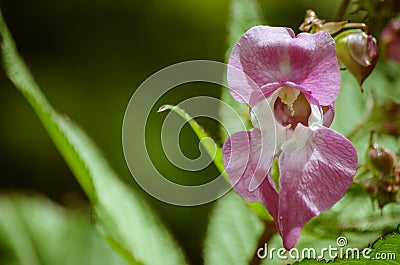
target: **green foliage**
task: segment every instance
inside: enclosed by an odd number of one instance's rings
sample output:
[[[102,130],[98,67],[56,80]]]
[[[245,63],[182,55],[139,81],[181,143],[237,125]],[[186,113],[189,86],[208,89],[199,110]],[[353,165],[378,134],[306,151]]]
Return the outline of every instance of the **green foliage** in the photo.
[[[141,196],[120,181],[103,156],[88,136],[76,125],[71,120],[55,111],[40,90],[17,51],[14,42],[0,14],[1,51],[4,67],[8,76],[16,87],[25,97],[33,108],[52,139],[75,175],[91,202],[95,216],[96,225],[112,246],[132,264],[186,264],[185,259],[180,249],[164,226],[159,220]]]
[[[351,75],[348,71],[342,71],[341,76],[341,87],[338,98],[335,102],[335,116],[331,128],[346,136],[353,134],[353,130],[359,126],[365,124],[365,120],[369,118],[370,111],[368,108],[369,104],[368,100],[367,95],[362,93],[357,82]],[[367,86],[367,80],[366,83]]]
[[[260,25],[264,23],[264,19],[257,1],[255,0],[250,0],[246,1],[242,0],[230,0],[230,14],[228,24],[228,36],[227,40],[228,42],[228,47],[226,55],[226,62],[229,57],[231,50],[234,45],[247,30],[254,26]]]
[[[385,62],[381,61],[376,67],[369,77],[366,81],[365,86],[366,92],[372,94],[376,100],[376,105],[382,106],[390,101],[394,101],[395,103],[400,104],[400,78],[398,74],[400,70],[400,64],[393,62],[389,61]]]
[[[204,259],[206,265],[223,264],[229,264],[236,265],[249,264],[255,254],[258,244],[258,240],[262,234],[265,228],[263,223],[235,192],[230,192],[218,201],[210,216],[210,221],[204,245]]]
[[[113,251],[109,246],[96,232],[90,222],[89,216],[83,210],[67,211],[47,199],[37,196],[31,196],[16,194],[4,194],[0,196],[0,228],[0,252],[7,250],[8,255],[0,254],[0,264],[14,265],[51,265],[55,264],[64,265],[108,265],[110,264],[121,265],[129,264]]]

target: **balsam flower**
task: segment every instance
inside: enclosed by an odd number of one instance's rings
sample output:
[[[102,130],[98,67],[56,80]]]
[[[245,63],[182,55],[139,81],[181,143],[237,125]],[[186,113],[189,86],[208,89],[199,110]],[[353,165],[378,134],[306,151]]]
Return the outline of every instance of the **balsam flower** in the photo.
[[[223,151],[224,166],[235,191],[248,201],[258,201],[263,203],[275,220],[276,227],[282,237],[285,248],[290,249],[296,244],[302,228],[310,219],[333,206],[345,193],[351,184],[357,168],[357,153],[351,142],[341,135],[329,128],[334,116],[333,104],[338,94],[340,86],[340,72],[336,56],[334,41],[327,32],[321,31],[314,34],[303,33],[296,36],[291,29],[275,27],[257,26],[245,33],[234,47],[229,60],[228,83],[232,95],[236,100],[250,105],[253,129],[249,131],[242,131],[232,134],[224,144]],[[271,176],[271,164],[276,157],[278,161],[280,174],[278,187]]]

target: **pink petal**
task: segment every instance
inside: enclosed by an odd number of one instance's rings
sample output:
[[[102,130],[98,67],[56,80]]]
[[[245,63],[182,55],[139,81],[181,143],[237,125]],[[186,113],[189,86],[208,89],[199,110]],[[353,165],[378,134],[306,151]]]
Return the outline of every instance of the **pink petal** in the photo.
[[[253,93],[259,94],[259,88],[262,88],[264,95],[269,96],[276,89],[285,85],[297,88],[316,99],[322,105],[331,105],[336,98],[340,87],[340,73],[336,55],[335,44],[328,32],[321,31],[314,34],[302,33],[296,37],[292,29],[278,27],[256,26],[246,32],[234,47],[229,60],[228,77],[228,83],[234,98],[240,102],[249,103]],[[243,71],[242,75],[238,74]]]
[[[237,101],[242,103],[246,103],[250,105],[253,105],[264,97],[261,89],[242,69],[238,69],[228,64],[227,74],[228,78],[228,83],[231,95]]]
[[[324,110],[323,119],[323,126],[328,127],[332,124],[334,117],[334,105],[332,104],[328,106],[325,106],[326,109]]]
[[[292,81],[306,88],[306,90],[310,92],[311,96],[318,100],[319,104],[324,106],[332,104],[337,97],[340,89],[340,71],[336,54],[336,47],[332,38],[328,32],[324,31],[320,31],[314,34],[301,33],[297,36],[298,44],[292,46],[289,52],[291,54],[292,62],[292,68],[296,70],[293,74],[293,79]],[[297,81],[303,79],[302,81]]]
[[[302,228],[311,218],[332,207],[345,193],[351,184],[356,171],[357,163],[357,154],[355,149],[351,142],[336,132],[328,128],[323,127],[314,131],[311,130],[300,123],[296,128],[291,139],[282,146],[282,153],[280,157],[280,181],[281,189],[279,195],[279,206],[277,223],[277,227],[281,234],[283,239],[285,248],[290,249],[296,244]]]
[[[245,200],[253,202],[255,201],[262,202],[273,216],[277,216],[278,194],[271,177],[268,174],[274,155],[274,149],[264,145],[262,139],[262,133],[257,127],[249,131],[244,131],[238,132],[230,136],[223,146],[223,158],[225,170],[229,177],[234,190]]]

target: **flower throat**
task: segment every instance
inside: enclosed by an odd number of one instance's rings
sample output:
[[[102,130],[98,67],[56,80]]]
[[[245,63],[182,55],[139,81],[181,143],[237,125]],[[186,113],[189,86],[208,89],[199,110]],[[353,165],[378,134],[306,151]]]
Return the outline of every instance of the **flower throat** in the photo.
[[[299,122],[306,126],[308,125],[308,119],[310,115],[311,111],[309,104],[307,100],[303,94],[298,90],[290,87],[281,87],[274,105],[274,114],[276,119],[284,126],[290,126],[291,129],[295,129],[295,128]]]

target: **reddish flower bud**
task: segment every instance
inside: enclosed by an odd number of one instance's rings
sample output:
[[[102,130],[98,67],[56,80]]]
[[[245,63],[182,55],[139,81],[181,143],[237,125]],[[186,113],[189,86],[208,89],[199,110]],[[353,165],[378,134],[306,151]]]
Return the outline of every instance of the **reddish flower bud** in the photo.
[[[357,80],[360,86],[361,86],[364,81],[370,74],[374,68],[378,60],[379,56],[379,50],[375,38],[358,29],[352,30],[347,30],[339,34],[334,38],[337,46],[337,57],[343,64],[353,75]]]
[[[390,151],[376,144],[372,144],[372,135],[371,133],[370,143],[370,147],[367,153],[367,162],[371,171],[373,171],[374,177],[363,182],[364,188],[365,186],[367,192],[375,199],[376,199],[380,208],[384,207],[387,204],[398,201],[400,199],[399,195],[400,187],[400,166],[397,161],[397,157]]]
[[[388,150],[376,144],[373,144],[368,151],[367,156],[369,163],[372,167],[378,171],[383,174],[386,174],[390,172],[393,168],[395,163],[395,159],[393,153]]]
[[[385,56],[390,59],[400,62],[400,18],[399,18],[395,20],[394,20],[386,25],[381,34],[381,41]]]
[[[377,183],[374,181],[372,181],[367,183],[366,188],[367,192],[372,195],[375,196],[379,193],[379,189]]]

